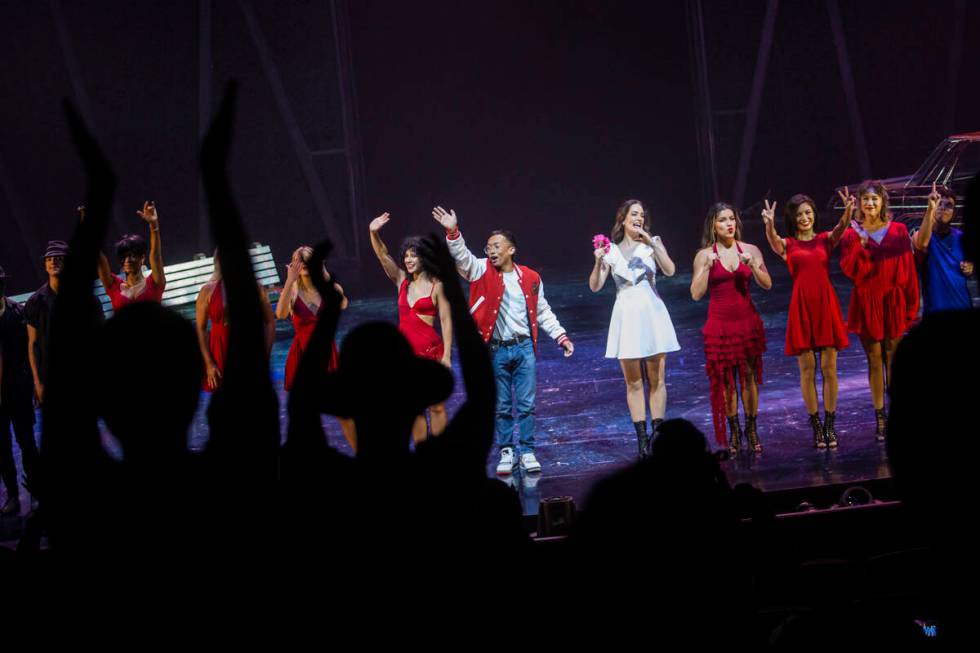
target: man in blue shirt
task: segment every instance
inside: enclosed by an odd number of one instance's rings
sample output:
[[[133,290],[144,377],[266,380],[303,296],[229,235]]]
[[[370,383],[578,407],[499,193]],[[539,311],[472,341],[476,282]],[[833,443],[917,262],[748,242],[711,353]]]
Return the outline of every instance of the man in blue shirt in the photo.
[[[923,314],[949,310],[964,310],[973,308],[966,280],[974,273],[973,263],[966,260],[962,244],[963,232],[951,225],[955,210],[955,195],[945,187],[937,190],[935,184],[928,198],[927,208],[920,227],[913,237],[913,242],[922,280],[923,302]]]

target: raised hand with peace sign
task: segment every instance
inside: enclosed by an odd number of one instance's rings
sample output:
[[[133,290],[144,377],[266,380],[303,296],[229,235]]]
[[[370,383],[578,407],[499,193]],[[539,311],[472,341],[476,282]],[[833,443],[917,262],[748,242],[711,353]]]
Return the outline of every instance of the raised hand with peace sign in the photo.
[[[777,203],[774,200],[771,204],[767,198],[764,202],[764,207],[761,214],[765,226],[766,236],[772,250],[779,256],[785,259],[786,244],[784,239],[779,236],[775,228],[775,211]]]

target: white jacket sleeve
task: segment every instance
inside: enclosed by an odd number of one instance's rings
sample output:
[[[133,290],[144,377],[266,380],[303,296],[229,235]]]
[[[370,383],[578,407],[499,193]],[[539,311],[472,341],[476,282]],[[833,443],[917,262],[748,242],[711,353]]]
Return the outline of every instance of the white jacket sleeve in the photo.
[[[461,276],[468,281],[472,282],[480,278],[486,272],[487,258],[480,259],[473,255],[471,251],[467,248],[464,240],[461,234],[454,239],[447,238],[447,244],[451,254],[456,261],[457,269]]]
[[[550,307],[544,295],[543,282],[539,284],[537,309],[537,320],[540,328],[550,337],[560,343],[565,335],[565,330],[560,324]]]

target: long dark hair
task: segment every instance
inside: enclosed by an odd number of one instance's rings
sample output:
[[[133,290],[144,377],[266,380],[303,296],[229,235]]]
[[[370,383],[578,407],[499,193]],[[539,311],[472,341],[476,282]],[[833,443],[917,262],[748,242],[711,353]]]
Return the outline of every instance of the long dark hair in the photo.
[[[409,236],[404,239],[400,246],[398,264],[405,272],[411,283],[411,276],[405,267],[404,259],[407,252],[411,250],[414,251],[419,260],[422,271],[434,281],[438,279],[436,273],[431,268],[424,258],[418,256],[419,249],[422,244],[422,238],[419,236]]]
[[[708,247],[716,243],[716,238],[714,225],[718,214],[727,209],[732,211],[734,215],[736,224],[736,228],[734,236],[736,240],[741,240],[741,235],[742,225],[738,211],[733,205],[723,202],[717,202],[709,207],[704,225],[702,239],[702,248]]]
[[[635,199],[629,199],[622,203],[617,210],[614,224],[611,231],[611,241],[618,244],[625,238],[625,228],[624,223],[631,207],[635,204],[639,204],[642,208],[644,216],[644,227],[645,231],[650,232],[650,222],[646,206],[641,200]]]
[[[814,214],[813,225],[814,234],[818,232],[819,215],[817,207],[812,198],[805,194],[796,194],[790,198],[784,208],[784,217],[786,230],[788,235],[795,238],[797,235],[797,213],[802,205],[806,204],[810,206]]]

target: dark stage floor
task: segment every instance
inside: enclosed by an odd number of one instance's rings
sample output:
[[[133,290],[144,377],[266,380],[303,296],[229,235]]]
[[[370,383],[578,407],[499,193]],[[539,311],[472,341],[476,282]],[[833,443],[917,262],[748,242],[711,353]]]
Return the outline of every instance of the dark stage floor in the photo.
[[[558,348],[543,342],[538,359],[537,454],[543,466],[542,473],[527,477],[519,473],[507,481],[519,488],[526,515],[536,515],[540,498],[570,495],[580,507],[593,484],[602,477],[636,460],[636,443],[625,400],[625,388],[618,361],[604,359],[608,322],[616,292],[611,282],[598,295],[588,291],[587,274],[558,276],[543,271],[546,297],[577,346],[573,357],[565,359]],[[765,492],[882,478],[890,475],[884,447],[873,440],[874,425],[863,350],[856,340],[839,355],[840,392],[837,422],[841,445],[837,451],[823,452],[811,447],[807,416],[799,393],[797,360],[782,353],[791,282],[784,266],[770,260],[774,282],[773,291],[752,290],[769,336],[764,382],[760,389],[759,433],[766,451],[757,455],[743,453],[724,465],[732,483],[749,482]],[[689,294],[690,275],[658,279],[658,287],[672,315],[682,350],[667,357],[668,416],[689,419],[713,439],[700,332],[708,302],[694,303]],[[394,291],[389,297],[353,301],[343,318],[341,334],[365,320],[397,320]],[[273,367],[280,388],[288,338],[275,345]],[[331,443],[349,452],[334,420],[324,419]],[[845,307],[849,298],[851,283],[839,272],[834,281]],[[195,444],[207,436],[202,412],[195,429]],[[462,400],[462,383],[448,404],[451,412]],[[493,474],[496,457],[488,461],[488,474]]]
[[[604,358],[607,329],[615,292],[612,282],[596,295],[587,288],[587,272],[557,278],[546,270],[542,272],[548,301],[576,344],[575,356],[565,359],[557,347],[544,342],[538,359],[537,453],[544,472],[527,477],[519,473],[507,481],[519,490],[526,515],[536,515],[540,498],[570,495],[580,507],[596,480],[632,462],[636,456],[636,444],[625,401],[625,389],[618,362]],[[765,375],[760,391],[759,434],[766,450],[760,455],[745,453],[723,464],[732,483],[748,482],[767,492],[884,478],[890,475],[885,450],[873,437],[873,414],[866,379],[866,364],[860,344],[855,339],[839,356],[840,395],[837,413],[841,447],[836,451],[819,451],[811,447],[806,413],[800,397],[796,359],[782,354],[791,283],[784,265],[770,260],[775,288],[769,292],[752,290],[767,330],[769,349],[764,361]],[[708,302],[693,303],[688,293],[690,275],[658,279],[658,287],[672,315],[682,350],[667,357],[668,417],[687,418],[703,430],[713,442],[700,332]],[[394,290],[389,297],[354,300],[342,319],[340,339],[354,326],[367,320],[397,320]],[[292,328],[283,323],[271,362],[276,384],[280,388],[282,423],[285,432],[285,395],[281,392],[283,368]],[[207,438],[207,430],[203,402],[190,437],[191,447],[201,447]],[[323,418],[331,443],[343,451],[350,452],[334,420]],[[838,272],[833,280],[845,307],[849,298],[851,284]],[[449,403],[451,413],[461,402],[462,383]],[[493,473],[496,457],[488,461],[488,475]],[[29,497],[21,496],[26,512]]]

